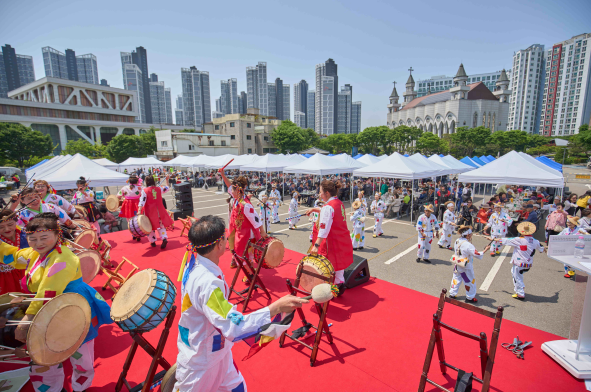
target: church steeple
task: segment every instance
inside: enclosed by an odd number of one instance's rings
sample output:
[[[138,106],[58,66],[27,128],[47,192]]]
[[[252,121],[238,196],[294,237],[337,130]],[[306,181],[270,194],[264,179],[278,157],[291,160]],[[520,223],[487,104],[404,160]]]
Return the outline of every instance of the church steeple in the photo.
[[[394,86],[391,94],[389,98],[390,102],[389,106],[388,104],[389,112],[391,113],[399,111],[401,106],[398,102],[399,100],[399,96],[396,89],[396,82],[393,82]]]
[[[511,90],[509,90],[509,84],[510,82],[507,76],[505,69],[503,69],[500,76],[496,83],[496,86],[493,93],[496,97],[497,96],[500,102],[508,102],[511,94]]]
[[[452,100],[467,99],[467,95],[471,88],[467,86],[468,76],[465,71],[463,64],[460,64],[459,68],[453,80],[454,87],[450,89],[450,93],[452,93]]]
[[[410,74],[405,86],[406,90],[404,94],[403,93],[404,99],[404,105],[405,105],[413,100],[417,97],[417,93],[415,91],[415,82],[413,77],[412,76],[412,71],[414,71],[412,67],[410,67],[409,70]]]

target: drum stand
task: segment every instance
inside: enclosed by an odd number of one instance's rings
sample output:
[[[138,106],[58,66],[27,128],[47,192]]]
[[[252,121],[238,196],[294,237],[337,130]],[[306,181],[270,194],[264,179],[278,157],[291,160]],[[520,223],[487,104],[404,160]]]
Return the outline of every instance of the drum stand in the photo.
[[[185,219],[179,218],[178,220],[182,222],[183,227],[180,234],[181,238],[184,235],[188,236],[189,231],[193,223],[197,221],[198,220],[192,217],[188,217]],[[185,233],[186,230],[186,235]]]
[[[244,302],[242,312],[244,312],[249,302],[255,288],[261,288],[265,293],[269,301],[271,298],[270,294],[259,275],[267,250],[267,246],[261,247],[249,241],[242,256],[240,256],[233,251],[233,258],[237,264],[237,268],[230,288],[230,292],[233,292],[241,298],[237,303]],[[250,284],[248,288],[240,292],[235,290],[234,288],[241,271],[250,280]],[[254,260],[258,263],[256,269],[249,260],[247,255],[249,248],[253,248],[259,250],[261,253],[259,260]],[[246,297],[242,295],[246,293]]]
[[[296,310],[302,322],[302,327],[294,331],[290,335],[285,332],[280,336],[279,346],[283,348],[286,335],[292,340],[306,347],[312,351],[310,358],[310,366],[314,366],[316,359],[320,342],[323,333],[326,333],[329,344],[333,344],[333,339],[329,328],[329,324],[325,321],[330,301],[328,301],[323,304],[319,304],[315,303],[316,310],[319,316],[318,326],[315,326],[306,320],[302,308],[297,308]],[[303,263],[301,260],[296,272],[295,285],[291,285],[291,280],[287,279],[287,285],[289,293],[294,296],[298,293],[308,296],[312,294],[311,293],[299,288],[300,279],[302,274],[306,274],[325,281],[332,285],[335,277],[334,271],[329,278],[303,269]],[[311,328],[315,330],[315,338],[313,346],[304,343],[300,338],[305,336]]]
[[[172,325],[176,314],[176,306],[173,305],[170,311],[166,317],[165,327],[161,334],[158,344],[155,348],[144,338],[142,332],[130,332],[134,341],[129,351],[122,371],[115,388],[116,392],[120,392],[124,383],[130,392],[149,392],[153,387],[154,379],[158,383],[172,366],[162,356],[163,351]],[[141,346],[152,359],[145,381],[132,388],[126,379],[126,377],[138,347]],[[156,374],[157,366],[160,365],[164,370]]]
[[[101,271],[106,274],[109,278],[105,284],[102,288],[103,291],[108,287],[116,294],[121,286],[134,274],[140,269],[137,266],[124,257],[123,257],[121,262],[118,265],[115,270],[111,270],[101,266]],[[122,276],[119,272],[125,263],[129,263],[133,268],[126,277]],[[118,287],[113,286],[112,282],[113,280],[118,283]]]

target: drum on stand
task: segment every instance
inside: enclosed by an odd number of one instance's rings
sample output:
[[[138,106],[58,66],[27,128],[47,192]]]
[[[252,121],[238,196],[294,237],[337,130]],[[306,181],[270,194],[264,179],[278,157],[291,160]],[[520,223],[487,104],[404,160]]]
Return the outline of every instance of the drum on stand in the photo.
[[[124,283],[119,290],[113,300],[111,308],[111,317],[119,326],[122,330],[130,332],[146,332],[155,328],[165,319],[173,305],[176,295],[176,288],[170,279],[163,272],[152,269],[146,269],[135,274]]]
[[[282,241],[276,238],[268,235],[265,239],[261,238],[255,244],[261,247],[267,247],[267,251],[263,263],[262,267],[268,269],[273,269],[279,266],[283,259],[285,249]],[[255,248],[254,251],[254,256],[257,261],[260,257],[262,252]]]
[[[107,209],[107,210],[111,212],[115,212],[119,210],[124,200],[120,200],[116,195],[110,195],[106,198],[105,205]]]
[[[93,280],[100,271],[101,263],[101,256],[99,252],[94,250],[90,250],[77,250],[73,252],[77,255],[80,261],[80,264],[83,281],[88,284]]]
[[[80,228],[92,229],[93,227],[88,221],[81,219],[73,219],[72,222]]]
[[[74,242],[82,248],[91,249],[93,245],[98,245],[98,237],[95,231],[91,229],[87,229],[79,231],[74,231],[73,234],[75,235]]]
[[[129,230],[134,237],[144,237],[151,233],[152,229],[152,225],[148,217],[144,215],[137,215],[129,220]]]
[[[87,214],[86,210],[83,206],[77,205],[73,206],[75,207],[77,213],[81,218],[86,219],[87,219]]]
[[[334,269],[330,261],[325,257],[321,255],[309,255],[304,257],[301,261],[304,270],[329,278],[334,274]],[[300,281],[300,286],[305,290],[309,292],[317,285],[327,281],[307,274],[301,274]]]

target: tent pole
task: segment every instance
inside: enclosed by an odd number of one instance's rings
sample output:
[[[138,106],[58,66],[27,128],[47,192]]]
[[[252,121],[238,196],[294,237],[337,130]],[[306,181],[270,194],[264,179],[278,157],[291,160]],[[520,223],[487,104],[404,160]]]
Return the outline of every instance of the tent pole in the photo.
[[[411,179],[411,207],[410,222],[412,225],[413,219],[414,201],[414,179],[415,178]]]

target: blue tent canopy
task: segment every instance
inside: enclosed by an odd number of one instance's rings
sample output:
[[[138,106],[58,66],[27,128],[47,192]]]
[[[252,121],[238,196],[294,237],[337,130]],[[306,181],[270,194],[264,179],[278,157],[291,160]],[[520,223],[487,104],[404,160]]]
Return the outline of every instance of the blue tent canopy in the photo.
[[[335,156],[335,154],[328,154],[328,156]]]
[[[312,155],[313,154],[299,154],[306,158],[310,158]]]
[[[364,155],[359,153],[358,155],[357,153],[357,155],[352,158],[354,159],[358,159],[364,156]]]
[[[545,164],[551,168],[556,170],[562,172],[562,165],[552,160],[545,156],[541,156],[536,158],[535,159]]]
[[[484,156],[479,157],[479,159],[485,163],[489,163],[491,162],[488,157],[483,155]]]
[[[481,160],[477,157],[475,156],[471,158],[473,161],[482,166],[484,166],[486,163]]]
[[[405,157],[409,157],[409,155],[407,154],[402,155]]]
[[[496,160],[496,158],[492,157],[494,156],[488,155],[487,157],[492,161]]]
[[[47,159],[45,159],[41,161],[35,165],[30,167],[31,168],[26,169],[25,172],[29,172],[28,171],[37,167],[43,164],[49,160]]]
[[[444,155],[443,154],[439,154],[439,157],[444,157]]]
[[[471,160],[472,159],[466,156],[459,161],[470,166],[475,167],[473,168],[477,168],[479,167],[475,162]]]

